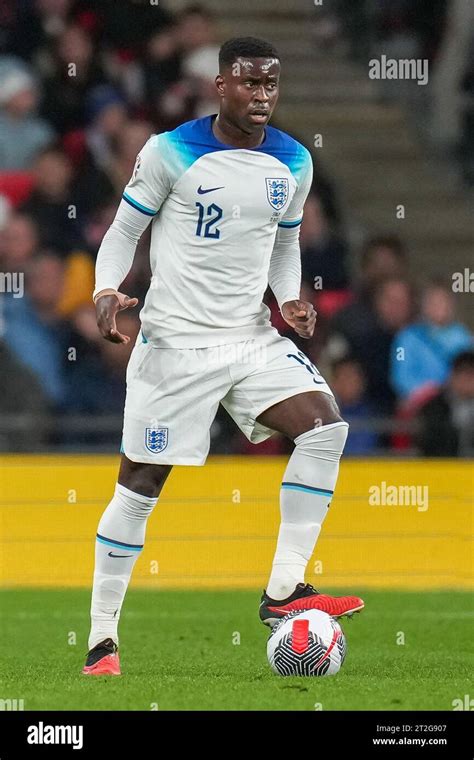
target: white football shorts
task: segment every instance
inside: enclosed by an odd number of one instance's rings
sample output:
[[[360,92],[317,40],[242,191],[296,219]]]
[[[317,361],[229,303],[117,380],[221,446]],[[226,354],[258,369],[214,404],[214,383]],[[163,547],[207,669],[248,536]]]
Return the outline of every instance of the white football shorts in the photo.
[[[203,348],[169,348],[155,347],[144,339],[140,331],[128,364],[126,377],[127,387],[121,450],[131,461],[156,464],[183,465],[204,465],[210,446],[210,429],[220,402],[248,439],[256,444],[276,433],[255,420],[261,413],[276,403],[303,392],[318,391],[333,395],[325,380],[308,358],[290,339],[280,336],[273,328],[269,328],[268,335],[235,343]]]

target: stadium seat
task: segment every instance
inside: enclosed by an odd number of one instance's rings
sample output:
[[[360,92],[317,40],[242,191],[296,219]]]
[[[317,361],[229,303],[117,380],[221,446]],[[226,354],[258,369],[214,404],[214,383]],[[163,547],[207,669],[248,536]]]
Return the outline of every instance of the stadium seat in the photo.
[[[6,196],[14,208],[19,206],[28,199],[33,189],[34,183],[34,178],[32,173],[28,172],[0,172],[0,194]]]

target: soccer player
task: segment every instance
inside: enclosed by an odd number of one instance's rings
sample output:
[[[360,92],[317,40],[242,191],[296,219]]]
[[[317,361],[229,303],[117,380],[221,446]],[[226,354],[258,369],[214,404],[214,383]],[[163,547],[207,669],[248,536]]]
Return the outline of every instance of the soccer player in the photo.
[[[117,311],[135,306],[138,300],[118,291],[131,267],[138,239],[151,221],[152,227],[150,254],[152,278],[140,316],[142,326],[128,364],[121,461],[115,492],[100,521],[97,534],[88,652],[84,674],[120,674],[117,628],[122,605],[135,562],[143,547],[147,520],[173,465],[204,465],[209,450],[210,428],[220,402],[251,442],[258,443],[278,431],[296,443],[280,485],[281,522],[273,564],[258,612],[263,623],[272,626],[289,611],[316,608],[336,617],[352,614],[365,606],[359,597],[322,595],[304,580],[306,570],[334,491],[348,426],[341,418],[331,390],[314,365],[290,339],[281,337],[269,321],[270,311],[261,301],[269,283],[285,320],[303,339],[312,337],[317,316],[312,304],[300,300],[301,270],[298,239],[304,204],[312,182],[312,162],[308,150],[287,134],[268,125],[279,94],[280,58],[272,44],[253,38],[233,38],[222,45],[216,86],[220,101],[220,113],[188,122],[171,131],[152,136],[142,149],[112,225],[104,237],[97,258],[94,297],[101,336],[115,343],[128,343],[129,337],[121,334],[116,325]]]

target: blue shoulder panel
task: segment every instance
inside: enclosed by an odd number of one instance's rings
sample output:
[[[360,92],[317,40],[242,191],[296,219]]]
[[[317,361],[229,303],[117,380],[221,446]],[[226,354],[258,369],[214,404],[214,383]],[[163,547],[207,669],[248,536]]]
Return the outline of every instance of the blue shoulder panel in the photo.
[[[163,158],[169,165],[169,169],[172,176],[178,177],[186,171],[196,160],[209,153],[227,150],[240,150],[233,146],[224,144],[217,140],[212,130],[212,124],[216,114],[186,122],[172,131],[163,133],[158,136],[160,143],[165,149]],[[278,129],[268,126],[265,129],[265,138],[262,144],[252,150],[273,156],[278,160],[288,166],[297,183],[299,183],[311,159],[309,151],[295,139]]]

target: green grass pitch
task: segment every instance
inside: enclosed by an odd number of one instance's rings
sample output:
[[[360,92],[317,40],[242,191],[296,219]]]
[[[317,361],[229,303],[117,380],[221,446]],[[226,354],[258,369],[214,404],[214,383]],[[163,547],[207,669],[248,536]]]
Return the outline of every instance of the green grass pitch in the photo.
[[[322,678],[282,678],[272,673],[266,659],[267,628],[258,621],[257,612],[261,591],[148,591],[129,589],[119,625],[122,677],[86,677],[80,673],[87,648],[90,595],[89,590],[5,590],[0,595],[0,698],[24,700],[24,710],[316,710],[452,710],[454,699],[464,699],[470,688],[473,607],[470,593],[458,591],[402,592],[356,590],[366,599],[366,611],[342,622],[348,644],[347,660],[337,676]]]

